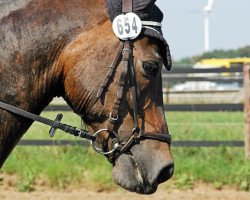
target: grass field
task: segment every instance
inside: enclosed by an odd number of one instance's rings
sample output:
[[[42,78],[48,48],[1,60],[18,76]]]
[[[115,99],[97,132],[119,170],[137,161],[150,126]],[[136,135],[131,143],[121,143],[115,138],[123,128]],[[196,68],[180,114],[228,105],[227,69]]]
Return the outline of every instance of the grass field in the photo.
[[[3,173],[17,176],[18,180],[16,184],[17,188],[22,191],[32,190],[34,185],[44,180],[44,184],[54,187],[64,188],[70,186],[93,186],[108,189],[116,188],[111,179],[111,166],[105,158],[99,155],[90,148],[85,148],[80,146],[50,147],[24,147],[18,146],[11,155],[2,169]],[[175,174],[171,182],[165,183],[165,187],[191,188],[195,182],[200,181],[213,184],[215,188],[220,188],[226,185],[231,185],[243,190],[249,190],[250,180],[250,160],[244,159],[244,148],[234,147],[219,147],[213,148],[197,147],[193,148],[187,147],[172,147],[172,150],[175,162]],[[243,113],[239,112],[168,112],[166,115],[170,132],[175,141],[184,140],[244,140],[244,124]],[[50,139],[48,135],[49,126],[48,128],[35,122],[23,139]],[[69,112],[64,114],[63,122],[71,124],[75,126],[81,127],[81,120],[73,114]],[[59,131],[54,139],[76,139]],[[42,115],[52,119],[56,117],[56,113],[50,112],[42,113]]]

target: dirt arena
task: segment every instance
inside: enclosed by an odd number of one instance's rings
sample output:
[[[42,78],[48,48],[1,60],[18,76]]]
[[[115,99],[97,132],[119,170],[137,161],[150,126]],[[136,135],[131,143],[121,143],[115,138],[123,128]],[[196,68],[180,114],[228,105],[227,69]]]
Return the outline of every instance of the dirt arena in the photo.
[[[160,189],[153,195],[147,196],[143,196],[127,192],[120,190],[113,192],[97,192],[93,190],[82,189],[78,189],[67,191],[59,191],[47,189],[48,190],[40,190],[26,193],[18,192],[13,188],[9,188],[7,189],[0,186],[0,200],[128,200],[165,200],[169,199],[174,200],[232,200],[240,199],[239,200],[250,200],[250,192],[238,191],[234,189],[227,189],[217,190],[212,188],[208,186],[202,185],[203,186],[198,186],[194,189],[190,190],[182,190],[172,189],[166,190]]]

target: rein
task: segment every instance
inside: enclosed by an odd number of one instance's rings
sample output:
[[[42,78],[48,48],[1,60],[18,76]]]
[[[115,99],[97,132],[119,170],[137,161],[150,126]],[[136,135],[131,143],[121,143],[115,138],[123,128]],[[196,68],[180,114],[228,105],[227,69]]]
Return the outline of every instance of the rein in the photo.
[[[93,107],[107,88],[111,77],[115,72],[121,60],[122,66],[120,77],[119,77],[117,93],[109,118],[106,129],[99,129],[96,133],[92,134],[85,130],[79,129],[66,124],[61,123],[63,115],[59,113],[54,121],[31,113],[0,101],[0,108],[23,117],[42,123],[51,127],[49,134],[52,138],[55,134],[56,129],[59,129],[74,136],[90,140],[94,149],[100,154],[107,155],[110,162],[114,163],[117,158],[124,153],[129,153],[131,148],[137,143],[143,140],[147,139],[160,141],[166,143],[171,144],[172,139],[170,135],[157,133],[145,132],[139,125],[138,102],[138,98],[136,84],[135,72],[133,60],[133,40],[128,38],[120,42],[120,43],[118,52],[113,62],[109,68],[105,78],[99,87],[96,97],[92,99],[86,109],[85,114],[83,117],[88,114]],[[121,105],[125,91],[125,86],[129,81],[129,91],[132,102],[133,116],[133,128],[131,131],[131,135],[127,141],[121,141],[118,135],[114,130],[119,118],[120,105]],[[111,150],[106,152],[97,146],[97,137],[104,132],[108,133],[108,136],[113,139],[112,141],[113,145]],[[123,0],[123,13],[128,13],[132,11],[133,0]],[[146,26],[161,26],[156,22],[145,21]]]
[[[65,132],[75,136],[77,137],[84,138],[91,141],[95,141],[96,139],[96,137],[90,134],[89,133],[88,131],[76,128],[66,124],[61,123],[62,118],[63,116],[62,114],[58,114],[55,120],[51,120],[47,118],[36,115],[21,109],[5,103],[1,101],[0,102],[0,108],[1,108],[5,110],[18,115],[46,125],[50,126],[51,128],[49,132],[50,137],[52,137],[54,136],[57,129],[59,129]]]

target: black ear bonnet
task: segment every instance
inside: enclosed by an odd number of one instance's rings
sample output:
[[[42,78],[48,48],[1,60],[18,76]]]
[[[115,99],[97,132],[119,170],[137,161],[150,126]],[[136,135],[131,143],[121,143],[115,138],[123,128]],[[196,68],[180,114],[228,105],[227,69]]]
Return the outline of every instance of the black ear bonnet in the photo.
[[[139,16],[142,21],[153,21],[161,23],[163,19],[163,14],[159,8],[154,4],[156,0],[134,0],[133,3],[133,12]],[[171,56],[169,46],[167,42],[163,36],[162,31],[160,27],[152,26],[150,27],[144,27],[141,34],[142,34],[146,36],[152,37],[160,41],[160,53],[163,59],[164,64],[167,70],[170,70],[172,66]],[[105,0],[108,13],[110,20],[113,21],[115,17],[121,14],[122,14],[122,0]]]

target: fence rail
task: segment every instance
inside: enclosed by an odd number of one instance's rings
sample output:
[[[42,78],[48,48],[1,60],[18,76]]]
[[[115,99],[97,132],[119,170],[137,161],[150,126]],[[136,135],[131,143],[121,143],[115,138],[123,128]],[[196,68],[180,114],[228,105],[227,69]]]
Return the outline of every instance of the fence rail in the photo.
[[[177,82],[194,81],[198,81],[196,82],[207,81],[212,82],[223,83],[225,84],[234,82],[239,84],[243,84],[243,80],[242,77],[233,77],[235,78],[227,77],[172,77],[165,74],[163,77],[163,79],[167,79],[169,83],[170,82]]]
[[[232,112],[239,112],[244,110],[244,105],[242,104],[170,104],[164,106],[165,111],[186,111],[184,112],[191,111],[195,111],[200,112],[204,111],[208,112],[217,112],[221,111]]]
[[[189,112],[193,111],[200,112],[204,111],[209,112],[217,112],[221,111],[228,112],[240,112],[244,111],[244,104],[166,104],[168,105],[164,105],[165,112],[166,111],[177,112],[181,112],[181,111],[185,112]],[[72,109],[68,106],[61,106],[54,105],[46,107],[44,111],[52,111],[59,112],[72,111]]]
[[[206,111],[216,112],[219,111],[236,112],[243,111],[244,109],[244,105],[242,104],[168,104],[163,106],[166,111],[178,112],[176,111],[199,111],[197,112]],[[58,112],[67,111],[72,111],[72,110],[69,106],[65,105],[53,105],[46,107],[44,111],[54,111]]]
[[[242,64],[240,65],[233,66],[229,68],[206,68],[202,69],[196,68],[188,68],[176,67],[174,66],[169,72],[166,70],[164,68],[163,73],[164,74],[188,74],[205,73],[241,73],[243,70],[243,66]]]
[[[169,94],[167,93],[176,94],[201,94],[214,93],[212,94],[217,93],[232,93],[239,92],[239,90],[237,89],[234,89],[230,90],[193,90],[177,91],[163,91],[164,94]]]
[[[243,147],[244,145],[244,141],[173,141],[171,145],[171,146],[178,147]],[[17,144],[20,146],[55,146],[53,147],[60,146],[82,146],[86,147],[90,146],[90,143],[88,141],[80,140],[75,141],[73,140],[22,140]]]

